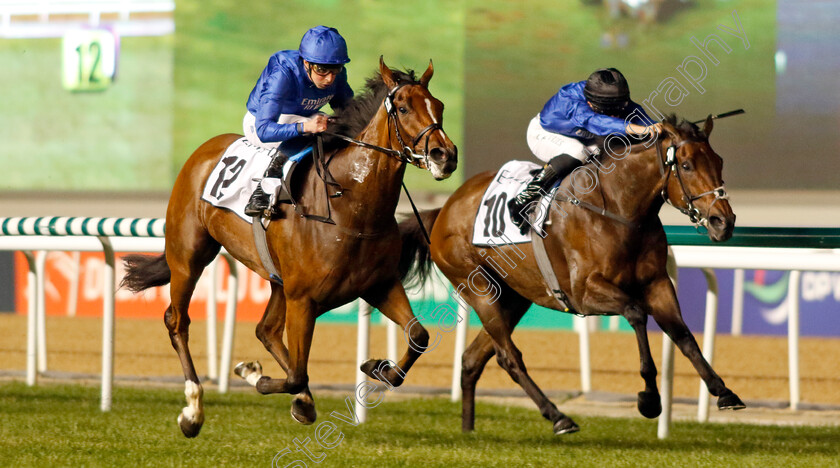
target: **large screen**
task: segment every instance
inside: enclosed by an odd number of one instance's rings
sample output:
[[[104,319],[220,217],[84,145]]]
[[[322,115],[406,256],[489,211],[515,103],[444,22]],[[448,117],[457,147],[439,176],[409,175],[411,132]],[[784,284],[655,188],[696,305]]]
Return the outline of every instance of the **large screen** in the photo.
[[[837,189],[840,141],[840,80],[836,79],[840,63],[834,57],[840,48],[840,2],[808,1],[631,0],[567,1],[540,0],[513,3],[502,0],[489,0],[470,10],[466,38],[466,172],[472,173],[493,169],[510,159],[533,159],[524,138],[527,125],[554,93],[565,83],[583,80],[598,67],[617,67],[629,80],[632,99],[644,106],[651,116],[672,113],[692,121],[739,108],[746,109],[745,115],[717,121],[710,142],[724,160],[724,178],[728,189]]]
[[[836,51],[840,49],[840,2],[779,0],[531,0],[524,2],[481,0],[404,2],[312,0],[261,2],[147,0],[143,2],[115,1],[114,5],[172,3],[171,11],[91,14],[16,14],[0,1],[0,103],[0,159],[5,171],[0,191],[168,192],[184,161],[199,144],[220,133],[240,133],[246,98],[272,52],[296,47],[304,30],[319,23],[334,26],[347,38],[352,61],[347,67],[351,86],[358,90],[376,69],[381,54],[391,66],[423,70],[431,57],[436,67],[430,90],[445,103],[445,129],[460,148],[460,169],[451,180],[435,183],[427,173],[411,168],[405,172],[410,188],[449,193],[473,173],[495,169],[508,159],[533,159],[524,140],[528,122],[563,84],[584,79],[598,67],[617,67],[629,78],[632,97],[653,115],[673,113],[691,120],[743,107],[747,114],[717,121],[711,144],[725,160],[724,175],[728,189],[837,189],[836,156],[840,147],[840,84]],[[114,33],[114,61],[109,67],[104,39],[72,38],[79,30]],[[85,2],[32,2],[56,6]]]

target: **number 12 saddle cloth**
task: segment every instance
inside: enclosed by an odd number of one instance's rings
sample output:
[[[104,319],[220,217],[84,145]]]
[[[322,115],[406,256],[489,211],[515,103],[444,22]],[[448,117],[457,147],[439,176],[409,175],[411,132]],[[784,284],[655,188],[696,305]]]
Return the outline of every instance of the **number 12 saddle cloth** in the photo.
[[[227,149],[210,175],[202,193],[202,199],[217,207],[228,209],[249,223],[253,222],[252,218],[244,214],[244,208],[271,160],[271,150],[252,145],[243,137],[233,142]]]

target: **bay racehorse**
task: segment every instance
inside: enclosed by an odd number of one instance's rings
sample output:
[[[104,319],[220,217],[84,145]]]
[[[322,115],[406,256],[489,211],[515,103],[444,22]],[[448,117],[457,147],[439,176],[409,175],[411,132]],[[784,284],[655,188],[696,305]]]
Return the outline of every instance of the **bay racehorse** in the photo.
[[[637,406],[642,415],[655,419],[662,410],[647,335],[647,316],[651,316],[693,364],[721,408],[739,409],[745,407],[702,356],[697,343],[684,322],[672,283],[666,271],[667,245],[666,236],[658,214],[664,202],[669,202],[707,228],[710,239],[723,242],[731,237],[735,218],[726,196],[721,178],[722,160],[707,141],[713,125],[711,117],[707,118],[702,131],[693,124],[670,117],[665,120],[659,137],[626,147],[624,152],[602,152],[601,158],[582,167],[597,175],[597,187],[585,193],[571,186],[574,176],[566,177],[557,193],[575,193],[581,205],[576,207],[556,197],[549,212],[550,226],[546,226],[544,244],[560,286],[575,311],[583,315],[622,315],[631,324],[637,339],[645,390],[638,394]],[[501,367],[523,388],[558,434],[579,431],[578,424],[558,410],[528,375],[520,352],[511,339],[512,331],[532,303],[560,311],[559,302],[549,292],[537,264],[531,243],[493,248],[477,247],[471,243],[474,221],[482,195],[496,174],[488,172],[476,175],[459,188],[440,209],[421,214],[427,227],[431,225],[430,247],[420,235],[417,220],[402,221],[403,249],[403,273],[408,281],[425,280],[432,260],[454,285],[469,285],[472,273],[480,268],[501,291],[491,301],[484,284],[459,293],[480,317],[484,327],[462,356],[462,429],[473,430],[475,386],[488,360],[495,354]]]
[[[412,72],[393,71],[380,59],[379,73],[367,81],[365,92],[335,116],[329,130],[356,137],[356,144],[338,139],[325,147],[332,176],[342,186],[342,197],[332,198],[325,194],[324,183],[310,161],[296,171],[306,173],[292,190],[299,205],[312,212],[330,206],[333,225],[298,216],[289,204],[266,228],[270,254],[283,280],[271,283],[271,294],[264,315],[255,330],[258,338],[286,372],[286,379],[263,376],[258,362],[239,366],[236,371],[261,393],[295,393],[291,415],[300,422],[311,425],[316,416],[308,381],[307,366],[316,318],[326,312],[361,297],[404,328],[414,317],[397,269],[401,244],[395,214],[407,162],[430,171],[436,180],[446,179],[457,167],[457,149],[442,129],[443,104],[429,93],[428,85],[434,71],[431,61],[418,82]],[[268,280],[269,274],[259,258],[250,225],[230,211],[214,207],[200,198],[208,177],[225,150],[240,135],[228,134],[214,137],[199,147],[185,163],[174,184],[166,215],[165,253],[160,256],[131,256],[125,260],[127,272],[121,284],[134,292],[170,283],[171,303],[163,317],[183,370],[188,404],[178,417],[180,429],[188,437],[196,437],[204,420],[201,386],[188,348],[189,302],[199,276],[223,246],[238,261]],[[420,353],[409,348],[398,363],[399,372],[382,360],[370,360],[361,367],[369,375],[397,387]],[[428,332],[421,327],[411,327],[411,337],[421,343],[428,342]],[[288,349],[283,341],[284,329],[287,333]]]

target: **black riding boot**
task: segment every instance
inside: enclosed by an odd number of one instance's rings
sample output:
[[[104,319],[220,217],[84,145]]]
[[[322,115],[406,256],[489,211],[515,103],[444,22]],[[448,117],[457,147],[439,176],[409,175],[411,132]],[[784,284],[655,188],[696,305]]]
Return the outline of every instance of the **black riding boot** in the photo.
[[[245,207],[244,211],[247,216],[260,216],[269,208],[270,196],[262,190],[261,184],[258,185],[249,200],[248,204]],[[282,178],[282,168],[288,158],[283,152],[278,149],[272,158],[264,175],[264,178]]]
[[[538,198],[540,194],[548,192],[555,182],[560,180],[582,164],[579,160],[567,154],[562,154],[551,159],[523,190],[515,197],[508,202],[508,207],[513,223],[519,228],[521,233],[525,235],[530,227],[526,220],[526,216],[530,214],[530,208],[523,214],[523,210],[532,202]]]

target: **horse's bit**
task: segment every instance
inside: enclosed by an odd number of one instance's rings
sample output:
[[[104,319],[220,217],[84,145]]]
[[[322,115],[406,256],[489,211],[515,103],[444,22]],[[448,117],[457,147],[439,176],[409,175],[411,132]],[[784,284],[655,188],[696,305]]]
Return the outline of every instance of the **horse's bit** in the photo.
[[[700,210],[695,206],[693,202],[707,195],[714,195],[715,197],[706,213],[710,213],[712,208],[717,201],[722,200],[727,200],[728,196],[723,185],[695,196],[690,195],[684,184],[679,166],[676,159],[676,151],[684,145],[690,142],[689,140],[683,140],[677,143],[669,145],[664,159],[661,150],[661,145],[656,144],[657,154],[660,167],[660,173],[665,179],[661,195],[664,201],[689,217],[690,221],[697,227],[702,226],[708,228],[708,224],[709,220],[707,216],[702,216]],[[683,194],[683,200],[687,203],[687,208],[682,208],[678,207],[671,202],[667,195],[667,191],[671,173],[674,173]]]

